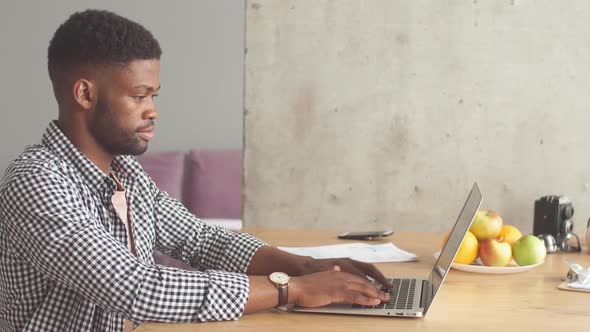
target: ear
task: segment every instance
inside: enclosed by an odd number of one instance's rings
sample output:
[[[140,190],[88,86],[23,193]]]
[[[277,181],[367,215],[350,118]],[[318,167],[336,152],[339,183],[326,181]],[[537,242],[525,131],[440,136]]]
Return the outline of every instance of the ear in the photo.
[[[74,98],[77,104],[81,106],[83,109],[88,110],[94,108],[97,99],[96,96],[97,96],[96,85],[90,81],[85,79],[78,79],[75,83],[73,89]]]

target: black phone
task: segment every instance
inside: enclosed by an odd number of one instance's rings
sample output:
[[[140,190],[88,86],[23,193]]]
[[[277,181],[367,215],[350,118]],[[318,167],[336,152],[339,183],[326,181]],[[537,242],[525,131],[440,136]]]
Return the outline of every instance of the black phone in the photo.
[[[348,239],[367,240],[371,240],[375,238],[386,237],[392,235],[394,232],[390,230],[385,230],[383,231],[377,231],[355,232],[346,232],[338,235],[339,240],[340,239]]]

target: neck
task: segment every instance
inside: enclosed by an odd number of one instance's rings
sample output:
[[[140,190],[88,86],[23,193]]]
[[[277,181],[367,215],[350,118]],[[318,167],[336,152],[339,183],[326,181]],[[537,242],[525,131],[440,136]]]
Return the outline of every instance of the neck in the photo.
[[[94,164],[107,175],[109,174],[111,166],[114,156],[105,151],[98,143],[95,138],[90,135],[88,130],[83,123],[78,123],[74,124],[64,119],[60,118],[57,122],[58,126],[64,134],[77,149]]]

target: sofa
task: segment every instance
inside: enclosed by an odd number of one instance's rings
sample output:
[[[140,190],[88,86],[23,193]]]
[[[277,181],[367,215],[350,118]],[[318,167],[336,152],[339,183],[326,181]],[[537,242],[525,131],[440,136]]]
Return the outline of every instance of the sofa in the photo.
[[[242,151],[235,149],[228,150],[194,149],[187,152],[171,152],[149,153],[136,157],[144,169],[160,189],[182,202],[185,207],[206,223],[222,226],[233,231],[240,231],[242,227]],[[155,251],[154,256],[156,263],[183,268],[189,268],[189,266]]]

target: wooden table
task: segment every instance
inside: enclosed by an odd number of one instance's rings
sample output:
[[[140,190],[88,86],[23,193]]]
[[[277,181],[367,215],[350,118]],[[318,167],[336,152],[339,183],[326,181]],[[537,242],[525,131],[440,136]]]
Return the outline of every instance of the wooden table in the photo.
[[[561,331],[590,331],[590,293],[557,290],[558,285],[568,270],[562,259],[568,258],[586,267],[590,266],[590,257],[585,246],[582,253],[562,253],[548,254],[544,265],[522,273],[502,275],[480,274],[451,270],[426,317],[422,318],[396,318],[296,313],[273,310],[244,316],[239,321],[206,323],[176,324],[144,323],[135,331],[142,332],[234,331],[401,331],[462,331],[477,332],[481,330],[514,331]],[[386,275],[427,276],[434,261],[433,252],[439,249],[443,235],[416,233],[397,233],[385,240],[371,242],[376,244],[391,241],[400,248],[418,254],[419,262],[377,264]],[[345,242],[336,238],[336,232],[292,230],[287,231],[267,230],[248,230],[253,234],[273,245],[293,246],[334,244]]]

